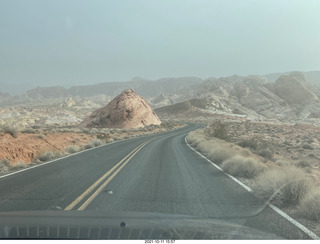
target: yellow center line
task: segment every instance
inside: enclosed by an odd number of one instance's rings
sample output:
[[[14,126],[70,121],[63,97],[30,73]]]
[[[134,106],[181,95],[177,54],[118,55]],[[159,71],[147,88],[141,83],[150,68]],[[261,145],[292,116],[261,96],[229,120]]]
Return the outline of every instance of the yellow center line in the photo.
[[[71,210],[79,203],[89,194],[107,177],[124,161],[131,155],[142,148],[146,143],[143,143],[141,144],[133,150],[125,157],[118,163],[107,172],[101,177],[84,192],[75,200],[67,206],[64,210]]]
[[[131,159],[134,155],[140,151],[147,143],[146,143],[143,145],[130,156],[115,172],[99,187],[86,201],[85,203],[78,208],[78,210],[84,210],[97,196],[107,185],[119,172]]]

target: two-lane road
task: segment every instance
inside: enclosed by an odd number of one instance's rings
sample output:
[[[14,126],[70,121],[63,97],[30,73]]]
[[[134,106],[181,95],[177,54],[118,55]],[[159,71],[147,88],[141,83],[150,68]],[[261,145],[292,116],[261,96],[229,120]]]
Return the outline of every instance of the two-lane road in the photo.
[[[255,217],[255,213],[263,206],[262,202],[253,195],[202,158],[187,146],[185,139],[188,132],[198,127],[197,125],[190,125],[176,131],[118,142],[90,150],[31,169],[0,178],[0,211],[63,209],[61,210],[81,210],[88,211],[92,210],[115,211],[152,212],[171,214],[180,214],[208,218],[221,218],[277,235],[289,239],[309,239],[307,235],[271,209],[267,208]]]

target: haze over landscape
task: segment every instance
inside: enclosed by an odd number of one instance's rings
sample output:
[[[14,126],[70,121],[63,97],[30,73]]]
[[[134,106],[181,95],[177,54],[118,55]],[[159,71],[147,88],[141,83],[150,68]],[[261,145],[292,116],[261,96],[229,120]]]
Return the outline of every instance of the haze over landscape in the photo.
[[[202,79],[233,75],[267,74],[276,72],[307,71],[319,70],[320,62],[320,35],[317,30],[320,25],[318,14],[320,10],[320,4],[318,0],[298,1],[287,0],[241,1],[228,0],[222,1],[202,0],[198,1],[188,0],[182,2],[174,0],[156,1],[139,0],[135,1],[84,1],[72,0],[68,1],[15,0],[0,2],[0,31],[1,35],[0,56],[0,92],[19,93],[40,86],[60,85],[67,88],[76,85],[87,85],[108,82],[128,81],[137,76],[152,80],[168,77],[179,77],[194,76]]]
[[[213,230],[222,231],[217,238],[232,239],[278,238],[293,239],[320,239],[320,31],[320,1],[316,0],[220,0],[105,1],[97,0],[42,1],[38,0],[5,0],[0,2],[0,238],[21,238],[20,234],[7,226],[2,230],[1,213],[9,211],[60,210],[97,210],[102,213],[133,212],[144,212],[226,220],[237,226],[235,231],[210,226],[209,237],[199,232],[200,227],[188,229],[187,220],[182,225],[183,233],[210,239]],[[176,228],[176,239],[188,239]],[[251,235],[249,230],[267,232]],[[126,231],[135,226],[128,225]]]

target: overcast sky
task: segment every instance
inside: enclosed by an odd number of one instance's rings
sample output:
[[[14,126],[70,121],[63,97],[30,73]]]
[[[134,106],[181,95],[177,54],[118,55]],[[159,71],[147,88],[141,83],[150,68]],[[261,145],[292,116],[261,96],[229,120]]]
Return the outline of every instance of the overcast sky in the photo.
[[[314,0],[177,0],[59,0],[0,0],[0,83],[3,87],[16,84],[27,84],[33,86],[63,85],[67,87],[72,85],[91,84],[113,81],[126,81],[138,76],[148,79],[158,79],[164,77],[196,76],[202,78],[226,76],[236,74],[242,75],[255,74],[262,74],[295,70],[303,71],[320,70],[320,0]]]

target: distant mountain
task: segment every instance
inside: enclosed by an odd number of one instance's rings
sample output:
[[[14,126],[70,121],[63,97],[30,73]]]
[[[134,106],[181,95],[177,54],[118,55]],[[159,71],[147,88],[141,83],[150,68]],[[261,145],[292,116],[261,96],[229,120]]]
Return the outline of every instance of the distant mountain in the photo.
[[[40,87],[27,91],[28,97],[35,99],[58,98],[70,96],[74,96],[85,97],[94,96],[99,94],[103,94],[112,97],[114,97],[122,91],[128,89],[134,89],[138,93],[145,97],[151,97],[158,96],[162,94],[173,94],[182,89],[194,85],[199,84],[203,81],[199,78],[193,77],[171,78],[165,78],[154,81],[137,77],[128,82],[107,82],[93,85],[81,86],[74,86],[68,89],[59,86],[53,87]]]
[[[282,75],[274,82],[270,82],[266,77],[260,76],[233,76],[216,79],[207,80],[200,84],[181,90],[172,96],[168,96],[159,101],[163,104],[164,101],[170,101],[171,105],[164,107],[157,108],[156,110],[160,117],[171,118],[180,117],[185,118],[205,113],[210,114],[243,115],[254,120],[262,120],[267,119],[291,122],[295,123],[296,121],[311,123],[320,125],[320,103],[319,99],[320,93],[320,89],[308,82],[303,73],[299,72],[293,72],[289,74]],[[157,103],[152,106],[157,107]]]
[[[305,78],[311,83],[320,86],[320,71],[311,71],[307,72],[300,72],[300,73],[304,74]],[[283,73],[273,73],[264,75],[266,78],[272,82],[274,82],[282,75],[292,73],[290,72],[285,72]]]
[[[25,93],[28,90],[33,88],[34,87],[30,84],[20,83],[22,84],[17,84],[5,83],[5,82],[1,84],[0,92],[5,93],[10,93],[12,95],[16,95]]]
[[[96,85],[86,86],[81,86],[71,87],[68,91],[70,95],[77,96],[91,96],[99,94],[105,94],[109,96],[114,97],[122,91],[126,89],[133,89],[139,94],[145,97],[152,97],[157,96],[163,94],[173,94],[183,88],[191,86],[192,85],[199,84],[203,81],[199,78],[194,77],[172,78],[165,78],[154,81],[137,77],[128,82],[111,82],[101,83]]]
[[[54,86],[56,87],[38,87],[35,89],[29,90],[26,92],[28,97],[32,99],[38,99],[36,100],[43,99],[52,99],[56,98],[67,97],[69,94],[67,90],[63,87],[59,86]]]

